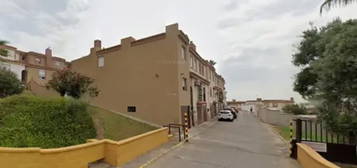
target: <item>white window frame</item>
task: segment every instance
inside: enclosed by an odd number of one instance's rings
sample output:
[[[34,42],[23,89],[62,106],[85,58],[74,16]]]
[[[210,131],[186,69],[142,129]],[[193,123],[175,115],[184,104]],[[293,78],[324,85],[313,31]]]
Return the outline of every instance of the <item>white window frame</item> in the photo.
[[[39,71],[39,77],[41,80],[45,80],[46,78],[46,71],[41,69]]]
[[[98,59],[98,66],[99,68],[104,67],[105,63],[105,61],[104,56],[99,56]]]

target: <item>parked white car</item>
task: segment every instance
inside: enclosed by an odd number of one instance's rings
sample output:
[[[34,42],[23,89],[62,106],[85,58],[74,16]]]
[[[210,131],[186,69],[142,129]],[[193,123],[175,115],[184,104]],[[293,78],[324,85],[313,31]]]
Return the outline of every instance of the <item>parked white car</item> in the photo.
[[[232,121],[234,120],[234,116],[230,110],[221,110],[218,114],[218,119],[219,121],[223,120],[227,120]]]

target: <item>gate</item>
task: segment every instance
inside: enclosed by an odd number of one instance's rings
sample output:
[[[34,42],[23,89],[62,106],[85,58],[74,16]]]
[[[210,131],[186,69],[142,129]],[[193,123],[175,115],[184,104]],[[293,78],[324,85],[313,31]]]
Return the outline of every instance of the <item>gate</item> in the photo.
[[[292,147],[291,150],[291,157],[296,158],[297,153],[297,149],[296,143],[304,143],[308,145],[329,161],[338,162],[344,163],[357,164],[356,143],[357,145],[356,136],[352,134],[348,135],[348,136],[332,132],[326,128],[326,123],[314,120],[296,119],[295,122],[295,138],[291,142]]]

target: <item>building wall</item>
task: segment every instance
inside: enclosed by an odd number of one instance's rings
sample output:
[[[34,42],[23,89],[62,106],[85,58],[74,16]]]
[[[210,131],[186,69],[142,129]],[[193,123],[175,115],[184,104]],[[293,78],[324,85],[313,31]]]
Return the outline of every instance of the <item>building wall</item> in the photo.
[[[187,73],[177,66],[186,66],[184,65],[179,65],[178,58],[178,45],[179,47],[178,38],[179,31],[177,25],[171,25],[166,28],[166,33],[155,37],[142,40],[136,40],[132,38],[121,39],[121,45],[106,49],[101,50],[100,46],[94,47],[90,55],[71,62],[71,69],[75,71],[95,79],[95,83],[100,91],[99,96],[90,100],[93,104],[104,108],[119,112],[161,125],[171,123],[180,123],[181,119],[180,110],[180,105],[187,105],[187,98],[183,94],[187,94],[181,90],[180,84],[181,72],[184,77]],[[104,57],[104,67],[98,67],[98,57]],[[128,112],[128,106],[136,106],[136,112]]]
[[[4,68],[9,70],[16,74],[17,77],[20,81],[22,77],[22,71],[25,70],[25,66],[21,64],[17,63],[7,62],[2,62],[0,59],[0,68]]]

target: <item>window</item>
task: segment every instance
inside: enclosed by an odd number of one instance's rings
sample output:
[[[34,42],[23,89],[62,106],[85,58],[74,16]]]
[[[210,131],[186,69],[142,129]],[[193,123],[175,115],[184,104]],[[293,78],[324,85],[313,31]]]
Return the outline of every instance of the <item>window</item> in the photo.
[[[183,78],[182,82],[182,86],[183,90],[187,90],[187,79],[185,78]]]
[[[46,78],[46,74],[45,70],[39,70],[39,78],[43,80],[47,79]]]
[[[128,112],[136,112],[136,106],[128,106]]]
[[[203,101],[206,101],[206,89],[207,88],[203,87]]]
[[[186,49],[183,45],[181,48],[181,55],[184,60],[186,60]]]
[[[35,58],[36,63],[41,64],[41,59],[39,58]]]
[[[99,57],[98,58],[98,67],[103,67],[104,65],[104,58],[105,57],[101,56]]]

